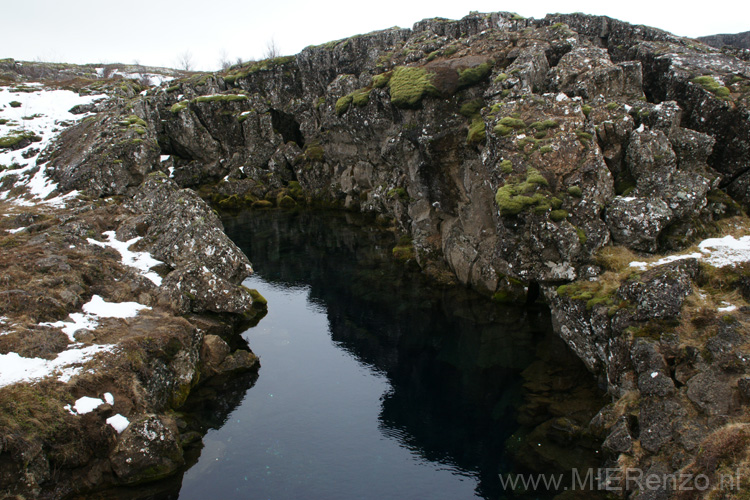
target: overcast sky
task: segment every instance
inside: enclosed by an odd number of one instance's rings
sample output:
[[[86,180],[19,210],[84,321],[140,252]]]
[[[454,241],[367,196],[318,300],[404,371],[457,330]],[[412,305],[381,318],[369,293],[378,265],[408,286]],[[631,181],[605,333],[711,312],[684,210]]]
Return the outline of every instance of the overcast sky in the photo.
[[[139,62],[146,65],[175,67],[180,54],[191,53],[195,69],[216,70],[223,55],[230,60],[262,58],[268,40],[274,39],[283,54],[295,54],[306,46],[395,26],[411,28],[414,22],[431,17],[461,18],[470,12],[514,11],[526,17],[542,18],[548,12],[577,12],[605,15],[634,23],[658,27],[682,36],[696,37],[711,34],[750,31],[750,2],[709,3],[669,2],[656,0],[608,1],[604,0],[515,2],[478,0],[456,1],[433,0],[423,4],[406,0],[379,0],[375,2],[356,2],[337,0],[252,0],[243,2],[134,0],[112,2],[105,0],[3,0],[3,34],[0,46],[0,58],[79,63]]]

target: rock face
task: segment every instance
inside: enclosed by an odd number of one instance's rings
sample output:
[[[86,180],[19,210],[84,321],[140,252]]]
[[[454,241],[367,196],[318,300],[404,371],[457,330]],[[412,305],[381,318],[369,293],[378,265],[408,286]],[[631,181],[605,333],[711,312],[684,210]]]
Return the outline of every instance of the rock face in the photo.
[[[601,262],[600,254],[610,247],[648,253],[685,248],[719,220],[750,206],[750,64],[744,54],[718,50],[661,31],[592,15],[551,15],[539,20],[497,13],[473,14],[459,21],[424,20],[411,30],[395,28],[304,49],[300,54],[232,67],[225,72],[192,76],[123,100],[68,131],[47,154],[52,175],[64,190],[81,189],[96,197],[123,196],[131,213],[116,229],[123,239],[143,235],[143,246],[170,267],[154,301],[178,313],[242,313],[253,298],[236,284],[250,269],[245,257],[223,237],[218,219],[191,189],[222,208],[324,204],[373,213],[408,236],[417,262],[433,276],[455,275],[457,280],[499,300],[518,297],[520,289],[541,290],[552,309],[556,330],[617,400],[596,419],[612,461],[666,473],[688,466],[703,433],[717,429],[739,413],[737,386],[747,367],[739,347],[746,317],[725,321],[687,309],[700,286],[723,286],[694,261],[686,260],[639,273]],[[215,338],[202,346],[208,371],[219,373],[227,366],[249,366],[251,359],[234,359]],[[708,341],[688,328],[701,323],[712,336]],[[139,477],[122,465],[120,478]]]
[[[699,37],[698,40],[713,47],[720,48],[728,46],[744,49],[750,49],[750,32],[741,32],[743,33],[729,34],[722,34]]]
[[[292,205],[314,200],[385,215],[412,238],[418,262],[427,270],[447,266],[461,281],[491,295],[507,287],[505,276],[525,282],[553,283],[591,275],[592,254],[610,242],[650,253],[679,245],[678,235],[695,234],[715,210],[708,196],[721,187],[747,206],[748,158],[747,63],[713,49],[695,50],[690,42],[660,31],[587,15],[551,16],[541,20],[517,20],[506,14],[471,15],[460,21],[425,20],[411,30],[393,29],[303,50],[300,54],[232,68],[225,73],[195,77],[149,93],[129,104],[130,116],[100,117],[69,132],[85,138],[77,158],[119,158],[105,168],[95,161],[70,161],[71,151],[52,159],[56,178],[66,189],[83,188],[101,195],[132,193],[150,171],[163,170],[181,187],[193,187],[222,207]],[[101,142],[93,129],[116,139]],[[162,164],[157,155],[171,155]]]

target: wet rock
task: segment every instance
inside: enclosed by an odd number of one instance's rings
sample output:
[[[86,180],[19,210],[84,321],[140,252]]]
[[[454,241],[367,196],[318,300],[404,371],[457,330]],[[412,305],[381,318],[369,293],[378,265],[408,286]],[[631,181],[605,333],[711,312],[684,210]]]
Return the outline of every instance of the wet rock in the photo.
[[[204,312],[225,313],[242,315],[251,313],[253,302],[253,297],[249,290],[217,275],[210,271],[204,266],[195,265],[188,267],[183,267],[172,272],[165,278],[162,284],[159,298],[160,302],[180,314],[191,312],[200,313]]]
[[[257,356],[250,352],[245,350],[237,350],[225,358],[225,359],[218,368],[218,372],[222,374],[248,371],[257,369],[259,366],[259,360]]]
[[[122,484],[134,484],[145,481],[152,481],[170,475],[184,463],[181,446],[179,447],[177,426],[173,419],[163,415],[145,415],[132,420],[127,428],[120,436],[116,447],[110,456],[110,462],[114,473]]]
[[[218,368],[230,353],[230,346],[219,337],[215,335],[207,335],[206,334],[201,352],[201,358],[204,364],[204,371],[209,375],[218,373]]]

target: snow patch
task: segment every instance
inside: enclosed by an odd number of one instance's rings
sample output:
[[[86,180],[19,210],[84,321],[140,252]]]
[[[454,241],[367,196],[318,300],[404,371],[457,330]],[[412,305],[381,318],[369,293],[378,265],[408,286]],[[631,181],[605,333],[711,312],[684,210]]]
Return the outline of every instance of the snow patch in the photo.
[[[750,236],[743,236],[737,239],[730,235],[722,238],[713,238],[704,240],[698,245],[701,253],[695,252],[688,254],[672,255],[664,257],[654,262],[650,263],[639,261],[632,261],[629,266],[641,270],[645,270],[651,267],[658,266],[681,260],[693,258],[704,262],[715,267],[722,267],[750,261]]]
[[[0,354],[0,387],[20,382],[38,380],[49,376],[58,375],[58,381],[67,382],[81,370],[81,365],[97,354],[103,352],[110,352],[114,349],[115,345],[93,345],[86,347],[69,349],[60,353],[55,359],[51,360],[36,358],[25,358],[16,353]]]
[[[81,96],[74,92],[66,90],[51,90],[38,85],[32,85],[39,89],[33,92],[15,92],[10,88],[0,88],[0,106],[2,117],[8,121],[0,126],[0,137],[18,134],[34,135],[36,141],[23,148],[0,152],[0,164],[18,167],[0,172],[0,180],[9,175],[17,177],[16,182],[8,186],[17,187],[24,184],[27,188],[28,195],[23,194],[13,200],[17,205],[30,206],[43,201],[59,187],[46,176],[46,165],[37,162],[39,152],[43,151],[63,129],[88,115],[75,115],[69,112],[76,105],[90,104],[108,97],[104,95]],[[6,190],[0,196],[6,200],[10,192]],[[13,100],[21,104],[15,107],[9,105]],[[65,198],[54,201],[62,204]],[[24,197],[30,195],[33,201]]]
[[[69,404],[64,407],[72,414],[75,415],[80,415],[89,413],[105,403],[101,398],[95,398],[84,396],[76,401],[72,408]]]
[[[104,401],[109,405],[114,405],[114,396],[110,393],[108,392],[103,394]]]
[[[162,279],[157,273],[150,271],[152,267],[163,263],[163,262],[153,258],[150,253],[144,252],[130,251],[129,247],[139,241],[141,237],[134,238],[125,242],[121,242],[117,240],[114,231],[107,231],[102,234],[107,237],[107,242],[102,242],[89,238],[87,242],[102,247],[107,247],[112,248],[119,252],[122,258],[122,263],[127,266],[134,268],[151,281],[157,286],[161,285]]]
[[[62,321],[42,323],[39,325],[61,328],[63,333],[67,335],[71,342],[75,342],[74,333],[80,329],[93,330],[98,326],[100,318],[122,318],[120,319],[135,317],[140,310],[149,310],[150,307],[134,302],[127,302],[119,303],[107,302],[100,296],[94,295],[90,301],[83,305],[83,313],[69,313],[69,321]]]
[[[733,265],[737,263],[750,261],[750,236],[743,236],[737,239],[730,235],[722,238],[715,238],[707,239],[699,244],[700,251],[707,254],[704,258],[705,262],[716,267],[723,267],[729,265]]]
[[[123,432],[129,425],[129,420],[121,414],[117,414],[113,416],[106,419],[106,423],[113,427],[119,434]]]

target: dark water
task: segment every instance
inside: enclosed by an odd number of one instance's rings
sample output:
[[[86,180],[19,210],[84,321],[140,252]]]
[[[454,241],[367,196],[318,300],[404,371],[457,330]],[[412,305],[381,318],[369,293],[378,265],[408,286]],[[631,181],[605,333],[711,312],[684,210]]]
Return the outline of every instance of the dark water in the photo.
[[[268,315],[243,335],[262,363],[259,375],[201,389],[202,395],[188,408],[208,431],[181,483],[175,478],[168,498],[193,499],[457,499],[505,497],[498,474],[529,469],[550,472],[590,462],[594,455],[549,424],[563,417],[584,423],[602,403],[590,377],[552,334],[548,311],[542,306],[526,308],[499,306],[460,287],[439,288],[391,255],[395,235],[357,225],[341,215],[252,212],[225,219],[226,232],[249,255],[257,274],[244,284],[257,289],[269,300]]]

